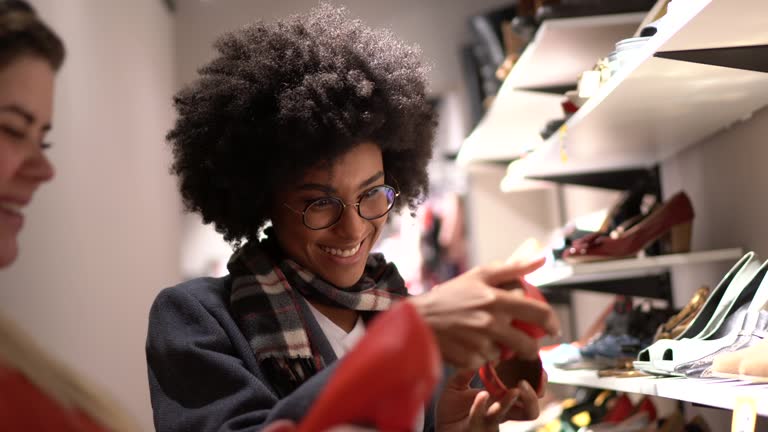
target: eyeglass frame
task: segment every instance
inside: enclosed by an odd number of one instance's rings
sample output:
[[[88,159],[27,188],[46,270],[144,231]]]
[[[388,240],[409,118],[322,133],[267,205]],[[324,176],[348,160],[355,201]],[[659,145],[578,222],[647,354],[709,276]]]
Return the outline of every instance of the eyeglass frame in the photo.
[[[296,210],[283,201],[284,206],[295,213],[302,215],[302,224],[308,229],[315,231],[317,231],[329,228],[337,224],[341,219],[347,206],[353,206],[357,208],[357,214],[363,219],[370,221],[378,219],[388,214],[392,210],[397,199],[400,195],[400,191],[395,187],[385,184],[376,185],[362,192],[362,196],[356,203],[347,203],[338,197],[330,195],[315,199],[307,203],[303,211]],[[365,194],[373,190],[383,186],[395,191],[395,195],[392,203],[385,212],[378,216],[372,218],[368,218],[362,215],[360,211],[360,206]],[[333,222],[326,226],[319,228],[310,227],[306,222],[306,212],[310,207],[319,201],[329,199],[336,201],[341,204],[341,210],[338,214],[337,218]]]

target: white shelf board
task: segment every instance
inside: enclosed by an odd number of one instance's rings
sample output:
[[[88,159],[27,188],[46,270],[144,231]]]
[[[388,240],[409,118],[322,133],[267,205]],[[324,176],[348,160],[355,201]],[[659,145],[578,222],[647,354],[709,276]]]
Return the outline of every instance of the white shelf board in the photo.
[[[743,250],[739,248],[728,248],[718,250],[702,251],[680,254],[673,254],[627,259],[604,261],[571,265],[559,261],[550,267],[544,267],[526,276],[526,280],[537,286],[545,286],[554,284],[592,282],[598,281],[629,278],[664,273],[671,267],[722,261],[736,261],[744,255]]]
[[[768,74],[652,57],[660,48],[666,50],[707,46],[711,37],[701,29],[713,20],[713,14],[728,13],[719,17],[719,27],[709,33],[737,34],[743,17],[752,17],[746,20],[761,20],[768,29],[768,6],[760,6],[756,0],[713,0],[697,2],[699,6],[688,10],[689,15],[664,28],[645,45],[634,59],[612,77],[566,124],[563,129],[526,157],[526,164],[519,164],[510,174],[511,178],[541,177],[651,166],[751,116],[754,112],[768,104]],[[749,43],[768,43],[768,33],[762,31],[754,34]],[[744,40],[734,36],[733,42]],[[696,35],[702,39],[697,44]]]
[[[555,185],[551,182],[543,181],[529,180],[525,179],[525,180],[512,184],[506,185],[503,179],[500,185],[501,191],[505,193],[523,192],[539,190],[543,190],[554,189]]]
[[[463,143],[458,154],[458,162],[465,165],[472,162],[501,160],[506,161],[517,159],[532,149],[544,143],[538,132],[543,126],[540,119],[555,118],[562,113],[560,103],[564,96],[547,93],[516,90],[505,84],[500,90],[499,94],[481,121]]]
[[[645,13],[632,13],[589,17],[555,19],[544,22],[502,85],[497,96],[480,122],[465,140],[459,152],[458,162],[465,165],[472,162],[514,160],[542,145],[543,141],[539,134],[547,120],[562,117],[562,95],[523,90],[523,88],[540,88],[575,84],[579,75],[585,70],[591,69],[598,60],[612,51],[616,41],[631,36],[644,17]]]
[[[703,9],[690,23],[679,30],[673,37],[660,47],[659,51],[667,51],[697,49],[764,44],[768,41],[768,4],[763,0],[698,0],[690,3],[704,3],[693,8]]]
[[[538,177],[546,178],[555,176],[585,174],[608,171],[640,169],[650,168],[656,163],[656,159],[645,153],[621,153],[619,148],[605,154],[588,157],[580,157],[580,155],[574,155],[573,145],[569,145],[571,140],[558,133],[543,143],[540,147],[521,158],[516,165],[510,164],[502,183],[513,189],[516,181],[532,179]],[[594,146],[595,142],[589,142],[588,145]],[[598,128],[594,133],[601,133]]]
[[[706,379],[692,379],[673,377],[642,377],[626,378],[598,377],[595,370],[583,370],[565,371],[547,365],[546,369],[550,383],[608,389],[622,392],[637,393],[668,398],[732,410],[738,397],[751,397],[755,400],[759,416],[768,416],[768,384],[753,384],[735,380]]]
[[[555,186],[552,182],[533,180],[522,178],[514,178],[509,175],[505,175],[500,182],[500,187],[501,191],[506,193],[519,192],[523,192],[533,190],[553,189]],[[520,163],[523,163],[524,157],[515,161],[511,162],[510,166]],[[507,168],[507,173],[509,172],[509,168]]]
[[[618,41],[632,36],[645,16],[644,12],[622,14],[554,19],[544,21],[504,82],[514,88],[542,88],[569,85],[574,85],[583,71],[591,69],[599,59],[609,54],[614,48],[614,44]]]

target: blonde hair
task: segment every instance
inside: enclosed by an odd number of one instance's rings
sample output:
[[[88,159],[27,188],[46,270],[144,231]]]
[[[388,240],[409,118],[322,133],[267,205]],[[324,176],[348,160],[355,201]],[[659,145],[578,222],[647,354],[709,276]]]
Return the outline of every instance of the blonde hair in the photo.
[[[43,350],[25,333],[9,320],[0,315],[0,364],[16,369],[45,394],[58,402],[66,409],[81,412],[103,427],[114,432],[131,432],[140,430],[138,425],[111,399],[68,367],[57,361]]]

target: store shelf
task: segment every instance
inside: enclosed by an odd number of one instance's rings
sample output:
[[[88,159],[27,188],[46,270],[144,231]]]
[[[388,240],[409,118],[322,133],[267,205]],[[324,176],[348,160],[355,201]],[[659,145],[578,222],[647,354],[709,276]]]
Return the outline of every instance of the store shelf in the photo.
[[[614,49],[615,42],[632,36],[644,18],[645,13],[629,13],[623,14],[545,20],[540,27],[507,78],[505,84],[517,89],[539,89],[575,85],[579,75],[584,71],[592,68],[598,59],[604,57]]]
[[[508,162],[516,159],[543,143],[539,131],[543,125],[540,120],[555,117],[561,114],[560,102],[563,96],[547,93],[516,90],[505,83],[502,87],[496,99],[474,131],[466,138],[460,149],[457,159],[459,163],[502,161]]]
[[[733,409],[738,398],[752,398],[756,403],[758,414],[762,416],[768,416],[768,384],[753,384],[736,380],[728,380],[692,379],[672,377],[599,378],[595,370],[586,370],[566,371],[551,367],[546,367],[549,382],[559,384],[600,388],[623,392],[637,393],[679,400],[718,408]]]
[[[678,30],[660,47],[659,51],[670,51],[755,45],[764,44],[768,39],[768,18],[766,14],[766,4],[764,0],[697,0],[699,6],[691,12],[696,16]]]
[[[761,44],[768,42],[768,20],[762,0],[713,0],[700,2],[683,17],[654,36],[634,59],[612,77],[566,124],[562,130],[525,158],[522,163],[510,167],[508,173],[511,179],[529,178],[551,180],[561,176],[592,172],[647,168],[658,163],[734,124],[749,118],[754,112],[768,104],[768,74],[653,57],[656,52],[685,49],[709,48],[718,40],[718,45]]]
[[[546,20],[541,26],[502,85],[495,99],[481,121],[463,143],[458,156],[459,163],[466,164],[473,162],[512,161],[542,145],[543,141],[539,134],[547,120],[562,117],[562,95],[533,90],[538,90],[567,86],[575,88],[578,77],[584,70],[591,69],[598,59],[608,54],[613,48],[616,41],[631,36],[643,18],[643,13],[633,13],[590,17]]]
[[[720,48],[713,48],[689,50],[656,52],[655,57],[719,66],[734,68],[759,72],[768,73],[768,45],[752,45],[748,46],[744,46]]]
[[[606,261],[571,265],[559,261],[550,267],[545,267],[527,276],[526,279],[534,285],[541,286],[608,281],[618,279],[629,279],[647,276],[665,274],[671,267],[723,261],[736,261],[744,255],[743,250],[739,248],[730,248],[715,250],[694,252],[682,254],[672,254],[638,258]]]

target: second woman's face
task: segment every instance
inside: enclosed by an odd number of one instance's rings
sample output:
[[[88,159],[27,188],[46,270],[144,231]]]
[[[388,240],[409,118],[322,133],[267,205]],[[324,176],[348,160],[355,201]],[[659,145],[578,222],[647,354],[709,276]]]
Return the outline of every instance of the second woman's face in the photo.
[[[307,203],[317,199],[331,196],[336,197],[348,204],[357,203],[363,193],[375,186],[384,184],[385,177],[381,149],[373,143],[362,143],[328,165],[310,169],[298,184],[292,186],[279,195],[273,211],[272,221],[279,244],[287,255],[301,265],[328,282],[340,288],[351,287],[362,277],[368,255],[379,236],[387,216],[372,220],[362,219],[353,204],[345,208],[339,221],[333,226],[318,230],[311,230],[303,224],[301,215],[285,206],[301,211],[306,207]]]
[[[54,72],[47,62],[36,57],[29,56],[19,58],[8,65],[0,68],[0,268],[7,266],[14,261],[18,253],[18,235],[24,223],[23,210],[30,202],[36,190],[42,183],[51,179],[53,175],[53,168],[43,152],[43,139],[50,126],[52,106]]]

